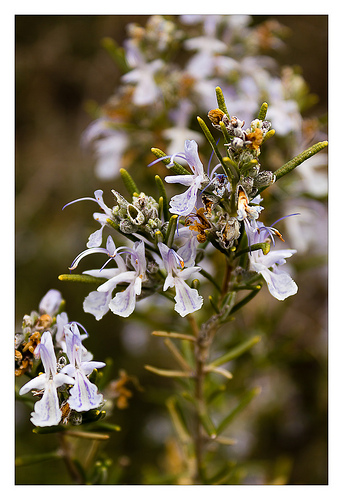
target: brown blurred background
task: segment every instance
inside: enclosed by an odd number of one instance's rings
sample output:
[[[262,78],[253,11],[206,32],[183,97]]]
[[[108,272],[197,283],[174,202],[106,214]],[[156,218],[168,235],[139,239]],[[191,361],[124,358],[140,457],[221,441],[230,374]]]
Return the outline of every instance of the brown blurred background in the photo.
[[[37,307],[42,296],[51,288],[58,288],[65,298],[70,319],[79,321],[91,332],[99,330],[99,323],[82,311],[82,301],[88,290],[59,282],[57,276],[65,272],[75,256],[84,249],[88,236],[96,228],[92,216],[95,204],[75,204],[72,213],[61,209],[68,201],[84,196],[92,196],[95,189],[100,188],[107,194],[115,182],[100,182],[95,179],[92,158],[81,151],[80,136],[92,119],[87,112],[87,102],[92,100],[104,104],[118,84],[120,75],[115,65],[101,45],[102,37],[113,37],[120,45],[125,37],[127,23],[136,21],[143,25],[147,16],[50,16],[22,15],[16,17],[16,152],[16,328],[20,330],[22,317]],[[136,394],[137,399],[126,412],[115,415],[116,423],[129,423],[113,443],[115,461],[122,464],[123,474],[119,481],[125,484],[140,484],[147,473],[140,467],[143,461],[148,469],[157,467],[162,444],[152,438],[152,429],[161,427],[162,437],[166,425],[159,412],[164,412],[164,402],[152,391],[158,387],[163,391],[164,382],[148,376],[142,368],[149,358],[146,354],[154,350],[159,355],[156,345],[142,325],[137,324],[133,348],[128,348],[128,341],[123,339],[124,322],[116,318],[114,331],[113,318],[107,315],[101,323],[101,329],[107,333],[105,344],[99,332],[90,336],[88,347],[102,361],[110,351],[116,354],[114,377],[120,367],[139,376],[146,388],[145,392]],[[293,440],[283,433],[282,408],[266,417],[259,427],[256,447],[250,458],[273,462],[278,457],[291,457],[290,484],[325,484],[327,479],[326,466],[327,449],[325,363],[318,367],[316,358],[300,359],[289,341],[293,339],[280,336],[278,348],[287,349],[293,376],[302,378],[304,390],[310,400],[302,410],[311,421],[304,421],[305,431],[301,434],[303,441],[295,434]],[[299,65],[312,93],[318,96],[318,103],[308,111],[308,116],[321,116],[326,113],[328,93],[327,80],[327,16],[286,16],[253,16],[254,23],[270,18],[276,19],[291,29],[291,35],[279,57],[280,65]],[[47,474],[42,477],[31,467],[19,468],[17,478],[18,484],[64,484],[67,478],[63,464],[52,462],[47,468]],[[27,412],[19,410],[17,427],[17,445],[19,454],[46,447],[44,436],[33,436]],[[324,284],[317,293],[323,316],[321,328],[325,327],[326,289]],[[143,335],[149,339],[144,341],[140,351],[139,340]],[[116,189],[121,190],[121,180],[115,180]],[[287,354],[285,359],[273,360],[277,363],[287,363]],[[318,400],[314,394],[319,388],[322,393]],[[301,407],[307,403],[303,397]]]

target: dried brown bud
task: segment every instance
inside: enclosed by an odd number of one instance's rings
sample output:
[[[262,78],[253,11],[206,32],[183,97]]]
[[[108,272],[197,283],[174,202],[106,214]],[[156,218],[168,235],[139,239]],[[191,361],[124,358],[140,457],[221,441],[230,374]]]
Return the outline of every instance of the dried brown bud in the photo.
[[[226,116],[225,113],[218,108],[211,110],[208,113],[208,117],[213,124],[215,125],[219,125],[220,121],[223,121],[223,117]]]

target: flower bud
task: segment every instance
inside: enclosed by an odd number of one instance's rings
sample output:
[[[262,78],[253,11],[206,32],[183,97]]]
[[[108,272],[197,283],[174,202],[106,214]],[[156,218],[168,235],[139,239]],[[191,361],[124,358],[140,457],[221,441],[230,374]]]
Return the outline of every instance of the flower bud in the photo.
[[[119,226],[119,230],[125,234],[130,234],[138,230],[138,226],[133,224],[130,220],[126,219],[122,219],[124,220],[121,220]]]
[[[258,188],[271,185],[275,182],[275,175],[273,172],[269,171],[261,171],[254,179],[254,185],[257,189]]]
[[[137,208],[133,205],[128,203],[127,208],[127,214],[132,223],[136,225],[140,225],[144,224],[145,220],[144,214]]]

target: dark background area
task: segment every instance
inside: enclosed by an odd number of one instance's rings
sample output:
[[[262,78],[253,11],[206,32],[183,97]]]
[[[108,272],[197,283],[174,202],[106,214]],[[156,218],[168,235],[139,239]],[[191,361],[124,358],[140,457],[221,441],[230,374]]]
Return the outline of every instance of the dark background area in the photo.
[[[145,392],[134,390],[134,397],[128,409],[114,412],[113,421],[122,426],[122,431],[114,436],[106,449],[116,463],[119,479],[111,479],[123,484],[141,484],[148,478],[157,477],[164,451],[164,438],[171,430],[166,422],[164,400],[171,384],[144,371],[143,364],[152,364],[165,354],[163,346],[150,336],[149,328],[134,316],[131,325],[134,334],[126,335],[126,322],[107,314],[100,324],[82,310],[83,297],[91,290],[83,285],[72,285],[58,281],[58,275],[65,273],[73,258],[82,250],[89,235],[94,230],[93,205],[75,204],[72,212],[62,211],[62,207],[71,200],[92,194],[99,187],[106,192],[115,186],[121,192],[121,180],[101,184],[94,178],[93,158],[81,151],[80,136],[92,119],[87,111],[89,101],[104,104],[119,83],[120,72],[101,45],[102,37],[111,36],[120,45],[126,36],[126,25],[130,22],[144,23],[148,16],[16,16],[16,78],[15,101],[16,136],[15,144],[16,170],[15,174],[16,206],[16,330],[20,330],[23,315],[37,308],[41,297],[51,288],[58,288],[66,301],[69,318],[81,322],[91,334],[87,346],[97,360],[104,360],[110,353],[114,353],[113,379],[121,368],[138,377]],[[313,292],[311,279],[304,276],[302,285],[310,287],[297,302],[292,298],[288,304],[288,313],[283,312],[283,326],[274,327],[281,312],[278,305],[271,309],[262,298],[259,303],[267,331],[273,331],[273,340],[268,336],[263,356],[257,357],[256,371],[247,368],[251,360],[248,355],[240,370],[242,375],[262,377],[266,371],[271,377],[280,365],[297,389],[289,399],[295,410],[288,421],[295,427],[300,411],[300,430],[287,428],[286,406],[291,413],[290,405],[275,404],[272,410],[260,413],[255,423],[255,444],[247,460],[259,467],[266,465],[267,476],[275,477],[277,464],[289,464],[289,484],[325,484],[327,480],[326,295],[325,279]],[[280,65],[299,65],[311,92],[318,96],[318,101],[307,113],[309,117],[326,115],[328,94],[327,69],[328,16],[253,16],[254,24],[273,17],[290,28],[291,33],[278,57]],[[16,442],[18,456],[56,447],[55,437],[50,441],[44,436],[33,435],[27,409],[18,404]],[[17,468],[17,484],[67,484],[68,480],[64,464],[59,461],[44,464],[44,475],[34,466]],[[242,321],[237,327],[236,338],[250,323]],[[163,437],[154,440],[154,432]],[[289,324],[297,326],[288,330]]]

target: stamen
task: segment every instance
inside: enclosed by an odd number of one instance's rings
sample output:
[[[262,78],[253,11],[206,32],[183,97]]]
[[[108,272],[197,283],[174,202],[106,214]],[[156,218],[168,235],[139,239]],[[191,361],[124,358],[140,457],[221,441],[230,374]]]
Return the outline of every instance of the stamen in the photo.
[[[75,324],[82,328],[84,332],[85,332],[88,337],[89,335],[88,333],[87,330],[84,328],[85,327],[78,322],[74,321],[70,324]]]
[[[272,224],[271,223],[271,227],[272,227],[277,223],[282,220],[289,217],[297,215],[302,215],[299,213],[293,213],[295,214],[290,214],[282,217],[277,220]]]
[[[82,197],[84,198],[80,198],[72,201],[63,206],[62,210],[68,206],[77,202],[82,201],[88,200],[98,202],[98,200],[94,198],[90,197]]]
[[[158,158],[150,163],[151,164],[146,165],[149,167],[159,162],[159,161],[163,161],[165,159],[170,159],[171,157],[171,155],[167,155],[165,156],[164,156],[160,158]]]
[[[94,253],[106,253],[108,256],[108,252],[106,249],[102,248],[90,248],[92,249],[88,249],[82,252],[76,257],[72,263],[71,267],[67,268],[70,270],[74,270],[78,265],[81,259],[87,255]]]
[[[221,164],[220,163],[216,165],[212,171],[211,174],[210,178],[212,179],[214,174],[215,173],[217,169],[221,167]]]

